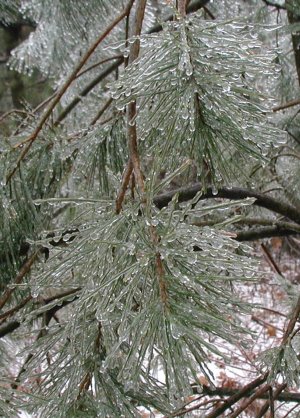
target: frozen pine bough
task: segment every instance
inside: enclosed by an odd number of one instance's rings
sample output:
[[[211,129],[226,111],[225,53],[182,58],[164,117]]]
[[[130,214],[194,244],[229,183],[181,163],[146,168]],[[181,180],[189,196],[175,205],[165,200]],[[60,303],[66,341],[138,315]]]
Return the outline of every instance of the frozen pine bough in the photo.
[[[276,260],[277,249],[290,244],[288,271],[291,275],[300,227],[299,188],[296,179],[299,157],[297,100],[294,96],[297,79],[297,51],[292,42],[298,34],[298,10],[291,1],[286,4],[258,1],[220,1],[127,1],[13,1],[1,0],[1,27],[5,34],[17,25],[30,26],[30,37],[11,50],[8,64],[12,71],[43,76],[51,93],[36,109],[29,103],[0,116],[4,128],[1,134],[0,331],[0,416],[15,416],[27,413],[34,417],[106,417],[197,416],[209,418],[221,416],[262,416],[277,409],[278,417],[297,416],[299,374],[298,283],[285,276]],[[276,274],[267,272],[259,264],[260,247]]]

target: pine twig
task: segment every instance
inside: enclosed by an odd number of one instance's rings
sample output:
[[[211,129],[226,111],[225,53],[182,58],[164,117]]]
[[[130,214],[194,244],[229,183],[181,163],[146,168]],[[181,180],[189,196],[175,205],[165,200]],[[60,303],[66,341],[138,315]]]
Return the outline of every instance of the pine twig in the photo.
[[[223,397],[230,397],[240,392],[240,389],[236,389],[224,387],[217,387],[213,389],[209,387],[204,385],[203,388],[203,394],[210,397],[220,396]],[[291,403],[295,403],[300,404],[300,392],[287,392],[283,391],[278,395],[277,400],[281,402]],[[269,397],[266,393],[262,393],[259,399],[269,399]],[[242,397],[249,397],[253,393],[253,389],[249,393],[245,393]],[[194,391],[194,395],[198,394],[198,387]]]
[[[130,179],[133,169],[133,165],[131,159],[130,159],[127,165],[123,174],[122,180],[121,187],[118,193],[118,195],[116,201],[116,213],[118,214],[120,213],[122,209],[122,205],[129,183]]]
[[[178,0],[178,11],[181,17],[185,17],[186,15],[186,6],[187,0]]]
[[[277,199],[254,190],[234,187],[232,188],[220,187],[217,194],[213,194],[213,190],[209,188],[200,196],[200,200],[222,198],[235,200],[249,197],[253,197],[256,199],[253,205],[262,207],[286,217],[300,225],[300,213],[294,206],[284,203]],[[154,198],[154,204],[160,209],[168,205],[168,204],[172,199],[174,195],[178,193],[178,203],[190,200],[199,192],[204,189],[201,183],[194,183],[194,184],[179,188],[159,195]]]
[[[300,314],[300,296],[299,296],[295,307],[292,313],[291,318],[286,329],[282,339],[281,346],[284,346],[288,341],[295,327],[295,326]]]
[[[215,410],[208,414],[205,418],[216,418],[220,416],[228,409],[233,405],[237,403],[238,401],[244,397],[247,397],[252,391],[265,382],[268,376],[268,373],[264,374],[264,375],[257,378],[253,381],[249,383],[246,385],[236,393],[228,398],[229,399],[224,400],[221,405],[216,408],[215,409]]]
[[[230,413],[229,418],[236,418],[245,410],[257,399],[263,394],[269,390],[270,389],[270,385],[268,384],[266,385],[265,385],[256,391],[253,395],[248,398],[246,402],[245,402],[231,414]]]
[[[103,64],[114,60],[118,60],[124,56],[120,55],[117,55],[115,56],[109,57],[93,64],[80,72],[80,73],[77,74],[76,79],[77,79],[86,73],[94,69]]]
[[[101,108],[93,119],[91,123],[91,126],[95,125],[96,123],[107,109],[108,109],[111,104],[113,100],[112,98],[111,98],[106,101],[106,102]]]
[[[261,246],[262,249],[268,262],[270,265],[275,271],[277,273],[282,277],[284,277],[284,276],[275,260],[268,249],[264,243],[262,243]]]
[[[300,99],[294,99],[284,104],[280,105],[277,106],[272,109],[273,111],[274,112],[275,112],[289,108],[300,104]]]
[[[70,296],[76,293],[82,289],[77,287],[76,289],[72,289],[55,295],[48,298],[43,299],[44,304],[46,305],[55,300],[59,300],[66,296]],[[0,338],[2,338],[16,329],[20,327],[21,323],[18,321],[11,321],[0,328]],[[68,305],[78,298],[78,296],[74,295],[74,299],[65,301],[52,307],[47,311],[45,313],[46,317],[49,318],[54,317],[57,311]],[[1,318],[5,319],[12,314],[16,312],[24,306],[29,301],[33,298],[28,296],[28,298],[24,299],[20,304],[8,311],[1,315]],[[44,314],[39,314],[38,317],[42,316]]]
[[[134,122],[134,119],[136,115],[136,103],[134,102],[129,104],[127,108],[128,140],[128,146],[131,160],[136,181],[142,195],[144,194],[144,182],[142,173],[140,165],[140,161],[138,152],[137,135],[136,126]],[[137,4],[135,19],[134,31],[133,36],[138,37],[141,33],[145,10],[147,0],[139,0]],[[137,59],[139,54],[140,48],[140,40],[136,39],[132,45],[130,50],[129,59],[128,63],[130,64]]]
[[[0,315],[0,324],[10,316],[17,312],[25,306],[27,306],[25,305],[33,299],[32,295],[30,295],[25,298],[18,304],[16,306]]]
[[[15,279],[14,284],[17,284],[16,285],[21,283],[25,275],[30,271],[31,267],[38,257],[39,251],[33,253],[29,259],[24,263]],[[12,288],[7,288],[3,295],[1,296],[0,301],[0,309],[2,309],[7,302],[14,291],[16,287],[10,287]]]
[[[263,418],[267,412],[269,408],[270,404],[270,400],[271,399],[267,400],[260,410],[256,417],[257,418]],[[278,387],[272,397],[272,401],[274,401],[278,399],[278,397],[281,393],[287,386],[287,385],[285,382]]]
[[[24,159],[38,135],[49,118],[53,111],[56,106],[69,87],[76,78],[76,76],[99,45],[119,22],[129,13],[134,2],[134,0],[129,0],[128,4],[123,11],[104,31],[87,51],[81,60],[63,85],[57,93],[42,117],[40,121],[35,129],[31,135],[19,144],[20,145],[28,144],[24,148],[17,160],[16,164],[12,171],[7,176],[6,180],[7,184],[11,179],[19,167],[22,160]]]

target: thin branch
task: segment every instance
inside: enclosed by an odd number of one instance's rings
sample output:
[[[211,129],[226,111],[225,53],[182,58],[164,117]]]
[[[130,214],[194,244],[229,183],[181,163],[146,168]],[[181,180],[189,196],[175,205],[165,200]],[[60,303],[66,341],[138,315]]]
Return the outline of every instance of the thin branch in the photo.
[[[241,399],[250,395],[252,391],[262,384],[267,380],[268,374],[268,373],[264,374],[264,375],[257,378],[253,381],[246,385],[241,389],[227,399],[223,401],[221,405],[218,406],[215,410],[208,414],[205,418],[215,418],[221,416],[224,412]]]
[[[7,302],[14,291],[16,287],[13,286],[21,283],[25,275],[30,271],[31,267],[37,258],[40,251],[36,251],[38,252],[33,253],[29,259],[24,263],[15,279],[13,284],[12,287],[6,289],[0,299],[0,309],[2,309]]]
[[[300,31],[298,30],[299,31],[295,31],[291,34],[295,60],[296,69],[298,77],[298,82],[300,85],[300,52],[299,48],[300,38]],[[295,7],[294,6],[294,0],[286,0],[286,7],[290,6],[287,13],[289,22],[291,24],[299,24],[300,22],[300,16]]]
[[[281,346],[285,345],[288,341],[291,335],[292,334],[299,317],[300,313],[300,295],[295,306],[295,307],[292,313],[291,318],[289,322],[285,332],[282,339]]]
[[[254,205],[262,207],[286,217],[300,225],[300,212],[293,206],[292,206],[272,197],[256,191],[242,188],[230,188],[222,187],[218,189],[218,193],[214,194],[212,189],[208,188],[202,195],[199,200],[221,198],[236,200],[254,196],[255,200]],[[195,184],[177,189],[159,195],[154,198],[154,204],[160,209],[168,205],[168,204],[172,199],[174,195],[178,193],[178,201],[181,202],[187,201],[193,198],[199,192],[204,189],[203,188],[201,183],[195,183]]]
[[[260,410],[256,417],[257,418],[263,418],[267,412],[269,408],[270,404],[270,400],[271,399],[267,400]],[[282,392],[287,386],[287,385],[288,384],[284,383],[277,388],[272,397],[274,399],[272,399],[273,401],[278,399],[279,396]]]
[[[252,228],[246,231],[234,231],[235,237],[233,238],[239,241],[250,241],[273,237],[284,236],[296,235],[300,234],[300,226],[297,224],[289,222],[274,221],[269,219],[259,218],[246,218],[248,217],[234,221],[234,224],[256,226],[265,226],[269,228]],[[192,224],[200,227],[207,226],[215,226],[219,223],[221,223],[227,219],[221,220],[212,220],[192,222],[194,223]]]
[[[71,289],[71,290],[60,293],[45,299],[43,301],[46,305],[55,300],[60,301],[64,297],[74,295],[74,298],[71,300],[67,300],[60,302],[56,305],[51,307],[44,312],[38,315],[39,317],[45,314],[46,318],[50,318],[54,317],[57,311],[68,305],[77,299],[78,299],[78,295],[75,294],[80,291],[82,288]],[[21,322],[15,320],[8,323],[1,327],[0,328],[0,338],[2,338],[13,331],[21,326]]]
[[[1,324],[7,318],[17,312],[25,306],[26,306],[27,303],[33,299],[32,295],[30,295],[25,298],[18,304],[16,306],[0,315]]]
[[[275,260],[272,256],[270,252],[266,246],[266,245],[262,243],[261,246],[262,249],[268,262],[275,271],[277,273],[282,277],[284,277],[284,276],[280,269]]]
[[[21,325],[19,321],[11,321],[0,328],[0,338],[2,338],[6,336],[8,334],[12,332],[16,329]]]
[[[86,73],[96,68],[101,65],[110,61],[117,60],[124,57],[121,55],[115,55],[117,56],[110,57],[102,60],[94,64],[83,70],[79,73],[77,74],[76,79],[77,79]]]
[[[270,390],[270,385],[268,384],[266,385],[265,385],[256,391],[253,395],[248,398],[246,402],[245,402],[239,407],[231,414],[230,413],[229,418],[236,418],[245,410],[257,399],[263,394]]]
[[[101,108],[93,119],[91,123],[91,126],[95,125],[96,123],[107,109],[108,109],[111,104],[113,100],[112,98],[111,98],[106,101],[106,102]]]
[[[135,179],[142,195],[144,194],[144,181],[142,173],[140,164],[140,160],[138,151],[137,136],[136,125],[134,121],[136,114],[136,104],[137,103],[133,102],[128,105],[127,110],[127,121],[128,143],[129,152],[131,161],[133,166],[133,170],[135,177]],[[141,33],[145,10],[147,0],[139,0],[137,4],[136,9],[134,29],[133,36],[138,37]],[[130,48],[129,60],[129,64],[130,64],[137,59],[139,54],[140,48],[140,40],[137,38]]]
[[[133,165],[131,160],[129,160],[122,177],[122,181],[120,191],[119,189],[118,195],[116,201],[116,213],[118,214],[121,212],[122,208],[122,204],[124,200],[127,188],[128,188],[129,183],[130,179],[133,169]]]
[[[122,13],[109,25],[88,50],[73,71],[66,81],[57,93],[53,100],[45,112],[37,126],[33,132],[26,140],[22,142],[22,146],[26,141],[27,145],[23,150],[20,155],[13,170],[7,175],[6,182],[8,183],[19,167],[21,162],[25,157],[34,142],[56,106],[69,87],[76,78],[76,76],[99,45],[119,22],[128,14],[133,4],[134,0],[129,0],[129,2]]]
[[[94,350],[92,351],[99,353],[101,357],[101,354],[105,354],[105,349],[102,344],[103,337],[102,330],[102,326],[100,321],[98,324],[98,331],[97,336],[94,343]],[[77,397],[78,400],[82,395],[82,393],[88,391],[91,385],[92,381],[92,374],[89,370],[85,375],[81,382],[79,386],[79,393]]]
[[[298,404],[294,405],[282,418],[288,418],[290,416],[291,412],[292,412],[296,409],[300,407],[299,406]]]
[[[208,14],[209,17],[213,20],[217,19],[216,18],[210,10],[205,6],[203,6],[203,8],[206,14]]]
[[[208,386],[204,385],[203,388],[203,394],[206,396],[213,397],[217,396],[226,397],[231,397],[236,394],[240,392],[241,389],[232,388],[224,387],[216,387],[212,388]],[[294,402],[300,404],[300,392],[282,392],[277,396],[277,401],[290,403]],[[258,398],[263,399],[269,399],[268,394],[264,393]],[[193,391],[195,395],[199,395],[198,386],[197,387],[193,387]],[[254,393],[252,389],[249,393],[247,392],[243,397],[248,397]]]
[[[295,230],[296,229],[291,229],[281,228],[277,226],[272,226],[274,227],[253,229],[246,231],[236,232],[236,240],[241,242],[246,241],[252,241],[266,238],[277,237],[284,237],[292,235],[296,235],[300,233],[300,232]]]
[[[177,411],[179,412],[175,412],[170,415],[163,417],[166,418],[173,418],[183,416],[190,412],[197,410],[206,406],[209,404],[212,404],[217,403],[221,401],[221,399],[213,399],[211,400],[203,401],[199,403],[188,408],[179,408],[181,409]],[[194,400],[189,402],[189,404],[192,402],[194,402],[198,399],[194,399]]]
[[[178,0],[178,11],[181,17],[184,17],[186,14],[186,6],[187,0]]]
[[[280,332],[282,332],[282,329],[262,319],[257,316],[252,314],[250,319],[257,323],[267,328],[271,327]]]
[[[81,102],[82,98],[86,97],[90,91],[114,71],[124,62],[124,57],[122,57],[115,62],[104,70],[94,79],[81,91],[79,92],[77,97],[76,97],[68,104],[57,118],[55,122],[54,121],[54,126],[58,126],[76,106],[77,104]]]
[[[16,114],[27,115],[27,111],[26,111],[19,109],[12,109],[4,113],[0,116],[0,124],[8,117],[12,114]]]
[[[190,2],[186,10],[186,14],[189,14],[195,12],[203,7],[207,4],[208,4],[210,0],[196,0],[191,2]],[[148,31],[147,33],[150,34],[156,33],[162,31],[162,29],[163,29],[161,24],[157,24]],[[164,21],[164,22],[173,21],[174,19],[174,14],[170,14]]]
[[[277,106],[272,109],[273,112],[275,112],[289,108],[300,104],[300,99],[294,99],[284,104],[280,105]]]

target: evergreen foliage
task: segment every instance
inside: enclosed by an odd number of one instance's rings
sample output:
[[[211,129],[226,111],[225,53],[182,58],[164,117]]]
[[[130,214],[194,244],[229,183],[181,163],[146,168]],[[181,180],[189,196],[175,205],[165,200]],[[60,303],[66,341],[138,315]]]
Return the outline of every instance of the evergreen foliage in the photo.
[[[254,286],[262,275],[252,247],[239,241],[276,236],[298,234],[300,225],[299,140],[299,99],[294,95],[299,87],[297,62],[299,51],[291,44],[299,35],[300,1],[275,2],[258,0],[212,1],[99,0],[0,0],[0,22],[5,31],[15,24],[30,24],[34,31],[10,53],[9,65],[12,70],[30,74],[37,72],[48,78],[54,94],[35,109],[28,103],[22,112],[9,112],[1,116],[0,185],[0,416],[13,418],[25,410],[34,417],[111,417],[166,416],[230,416],[241,408],[234,401],[188,411],[188,398],[201,394],[211,396],[215,386],[212,359],[230,364],[232,360],[224,348],[250,350],[253,334],[244,324],[244,319],[258,305],[238,295],[245,285]],[[248,397],[265,381],[269,392],[279,384],[288,384],[288,389],[299,386],[299,285],[289,283],[288,320],[280,345],[268,350],[263,349],[256,365],[257,381],[246,393]]]

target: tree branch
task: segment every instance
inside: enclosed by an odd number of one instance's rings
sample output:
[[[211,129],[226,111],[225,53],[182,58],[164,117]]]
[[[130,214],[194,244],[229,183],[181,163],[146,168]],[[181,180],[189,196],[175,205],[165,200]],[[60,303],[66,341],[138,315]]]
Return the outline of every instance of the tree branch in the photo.
[[[270,406],[270,400],[269,398],[264,404],[256,417],[257,418],[263,418],[267,412]],[[279,397],[282,392],[287,386],[287,385],[285,382],[278,387],[274,393],[273,398],[273,400],[278,400]]]
[[[292,40],[294,52],[296,68],[297,73],[298,77],[298,82],[300,85],[300,52],[299,48],[300,40],[300,32],[298,31],[294,33],[292,33]],[[294,0],[286,0],[286,5],[291,7],[289,8],[288,9],[288,19],[291,24],[293,24],[300,23],[300,13],[295,12],[294,4]]]
[[[273,112],[275,112],[286,109],[290,107],[292,107],[300,104],[300,99],[294,99],[284,104],[280,105],[277,106],[272,109]]]
[[[232,396],[241,391],[238,389],[223,387],[209,388],[211,387],[203,385],[203,394],[210,397],[219,396]],[[283,402],[291,402],[300,403],[300,392],[282,392],[278,395],[277,400]],[[269,398],[267,394],[263,394],[258,398],[263,399],[267,399]],[[252,390],[244,396],[242,397],[247,397],[253,393],[253,390]],[[195,394],[199,394],[198,389],[195,388]],[[279,388],[281,387],[280,385]]]
[[[267,0],[263,0],[264,3],[268,6],[273,7],[279,10],[286,10],[286,6],[275,3],[271,2],[273,1]]]
[[[232,418],[236,418],[244,411],[257,399],[262,395],[266,393],[270,389],[270,385],[268,383],[260,388],[252,395],[248,398],[246,402],[241,405],[228,417]]]
[[[297,303],[292,313],[291,318],[285,331],[284,335],[282,339],[281,346],[285,345],[288,341],[293,331],[300,314],[300,295],[297,301]]]
[[[144,194],[144,182],[140,164],[140,160],[138,151],[138,147],[136,125],[134,121],[136,114],[136,102],[128,103],[127,110],[127,123],[128,143],[128,147],[133,170],[136,182],[139,188],[142,195]],[[144,15],[146,4],[146,0],[139,0],[136,11],[135,20],[135,24],[134,29],[133,36],[137,37],[141,34]],[[140,48],[140,40],[137,38],[130,48],[129,60],[128,63],[130,64],[137,59],[139,54]],[[126,170],[125,174],[128,172]]]
[[[267,228],[261,228],[253,229],[245,231],[236,232],[236,240],[241,242],[244,241],[252,241],[266,238],[277,237],[282,237],[299,234],[300,232],[293,229],[281,228],[280,226],[276,225],[275,226]]]
[[[214,194],[212,189],[209,187],[205,193],[204,191],[200,199],[201,200],[213,198],[222,198],[236,200],[254,196],[255,200],[254,205],[262,207],[286,217],[300,225],[300,213],[295,207],[280,201],[274,198],[252,190],[241,188],[230,188],[222,187],[218,189],[218,193]],[[193,198],[196,194],[202,190],[202,183],[195,183],[195,184],[177,189],[161,194],[154,198],[154,204],[160,209],[168,205],[168,204],[176,193],[178,193],[178,201],[181,202],[187,201]]]
[[[268,374],[268,373],[264,374],[264,375],[257,378],[253,381],[246,385],[242,388],[234,393],[219,406],[215,408],[215,410],[208,414],[205,418],[214,418],[218,417],[222,414],[229,408],[241,399],[245,397],[249,397],[253,390],[260,386],[262,384],[267,380]]]
[[[51,307],[48,311],[42,313],[37,316],[39,317],[45,314],[46,318],[51,318],[55,315],[57,311],[68,305],[79,297],[75,294],[81,290],[81,288],[75,288],[77,289],[72,289],[50,297],[43,300],[46,305],[52,302],[57,299],[59,304]],[[1,327],[0,328],[0,338],[2,338],[13,331],[21,326],[21,322],[15,320],[9,322]],[[60,300],[64,297],[71,296],[74,295],[74,298],[71,300],[66,300],[61,303]],[[15,308],[14,311],[18,311]],[[21,304],[17,306],[19,307],[21,305]]]

